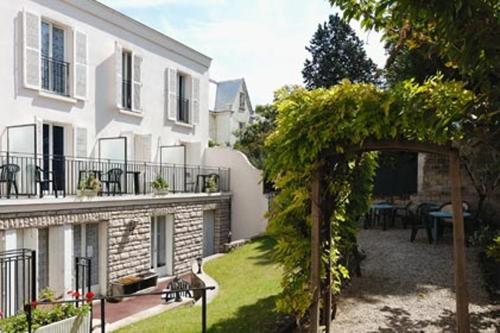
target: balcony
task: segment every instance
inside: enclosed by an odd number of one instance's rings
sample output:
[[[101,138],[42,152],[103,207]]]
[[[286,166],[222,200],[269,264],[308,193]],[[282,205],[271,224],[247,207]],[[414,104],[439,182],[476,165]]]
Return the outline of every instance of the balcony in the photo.
[[[56,156],[40,155],[36,158],[31,155],[0,152],[0,200],[11,199],[59,197],[67,197],[81,195],[82,184],[91,177],[99,180],[103,186],[95,193],[97,197],[142,196],[155,194],[152,184],[160,175],[168,184],[168,192],[172,194],[185,194],[204,193],[210,190],[217,192],[230,192],[229,175],[230,170],[226,168],[186,165],[162,164],[136,161],[117,161],[105,159],[79,158],[64,156]]]
[[[70,64],[66,62],[57,60],[42,55],[41,60],[41,68],[42,88],[47,91],[58,95],[65,96],[69,96],[69,82]]]

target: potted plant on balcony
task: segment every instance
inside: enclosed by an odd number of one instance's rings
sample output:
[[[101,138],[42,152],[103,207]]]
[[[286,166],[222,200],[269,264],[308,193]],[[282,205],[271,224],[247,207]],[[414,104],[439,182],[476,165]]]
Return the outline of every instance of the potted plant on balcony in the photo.
[[[90,176],[84,178],[80,181],[78,189],[78,195],[81,197],[92,197],[97,196],[102,187],[102,185],[101,181],[91,174]]]
[[[158,175],[152,183],[152,185],[153,191],[155,195],[164,195],[168,194],[169,185],[168,183],[162,176]]]
[[[218,188],[216,176],[212,176],[208,178],[206,183],[205,190],[206,193],[209,194],[217,192]]]
[[[42,302],[54,302],[53,292],[46,291],[41,293],[46,295],[41,297],[39,302],[33,302],[25,306],[25,310],[14,316],[0,320],[0,332],[5,333],[24,333],[28,332],[28,327],[27,314],[31,312],[32,324],[32,331],[36,333],[48,333],[52,332],[71,333],[88,333],[90,329],[91,303],[95,295],[91,292],[88,292],[83,299],[79,292],[70,292],[73,297],[82,299],[83,304],[77,307],[74,303],[64,303],[50,304]]]

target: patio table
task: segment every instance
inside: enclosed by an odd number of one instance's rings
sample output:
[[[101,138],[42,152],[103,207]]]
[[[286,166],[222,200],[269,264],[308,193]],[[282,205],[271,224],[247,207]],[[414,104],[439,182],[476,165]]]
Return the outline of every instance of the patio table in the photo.
[[[382,203],[378,203],[380,204],[372,204],[369,211],[368,221],[370,225],[372,221],[373,221],[377,211],[378,211],[382,214],[388,211],[392,212],[395,207],[394,205],[390,204]],[[386,230],[386,222],[387,214],[383,214],[385,215],[384,217],[383,230]],[[365,228],[367,228],[366,222],[365,224]]]
[[[438,236],[438,229],[440,224],[443,219],[453,219],[453,214],[452,212],[442,211],[433,211],[428,213],[428,215],[432,217],[432,221],[433,225],[432,227],[433,233],[434,244],[437,244]],[[463,215],[464,219],[468,218],[472,216],[471,213],[467,212],[463,212]]]

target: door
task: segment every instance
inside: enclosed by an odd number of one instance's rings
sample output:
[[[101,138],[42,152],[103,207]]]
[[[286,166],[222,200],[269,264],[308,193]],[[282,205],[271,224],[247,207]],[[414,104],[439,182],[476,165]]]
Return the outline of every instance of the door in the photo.
[[[156,216],[151,218],[151,268],[161,276],[173,275],[173,215],[165,215],[163,216]]]
[[[99,291],[99,223],[89,224],[75,225],[73,230],[74,234],[74,257],[86,257],[91,259],[91,289],[95,292]]]
[[[42,143],[43,153],[43,168],[45,173],[44,178],[49,179],[49,171],[53,172],[54,181],[60,189],[65,183],[65,165],[64,148],[65,150],[64,140],[65,134],[64,127],[51,124],[43,124],[43,139]],[[49,190],[47,187],[48,184],[44,184],[45,186],[44,190]]]
[[[211,211],[204,211],[203,220],[203,257],[209,256],[215,253],[214,248],[214,226],[215,222],[214,211],[210,210]]]
[[[38,256],[37,260],[38,270],[38,290],[39,292],[49,286],[48,282],[49,278],[49,235],[48,228],[38,229]]]

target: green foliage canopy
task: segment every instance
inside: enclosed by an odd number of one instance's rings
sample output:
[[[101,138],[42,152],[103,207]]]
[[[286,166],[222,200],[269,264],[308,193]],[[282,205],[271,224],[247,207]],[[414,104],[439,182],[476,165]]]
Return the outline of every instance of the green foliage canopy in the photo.
[[[266,140],[267,157],[264,168],[279,191],[270,210],[268,231],[277,240],[276,259],[283,267],[282,285],[284,290],[277,305],[280,310],[293,314],[300,321],[309,307],[311,296],[308,289],[310,261],[310,208],[309,189],[311,176],[319,167],[324,172],[322,200],[326,209],[323,218],[331,223],[331,246],[322,244],[322,256],[331,259],[332,265],[331,270],[334,292],[339,292],[342,280],[348,277],[348,254],[355,245],[356,222],[369,208],[373,177],[376,166],[376,156],[372,153],[352,153],[348,148],[360,146],[367,140],[406,140],[443,144],[462,138],[465,106],[473,101],[474,95],[459,82],[444,82],[441,77],[436,77],[419,84],[409,80],[401,83],[389,90],[383,90],[371,84],[353,83],[345,81],[328,89],[307,90],[303,88],[283,89],[277,93],[277,128]]]

